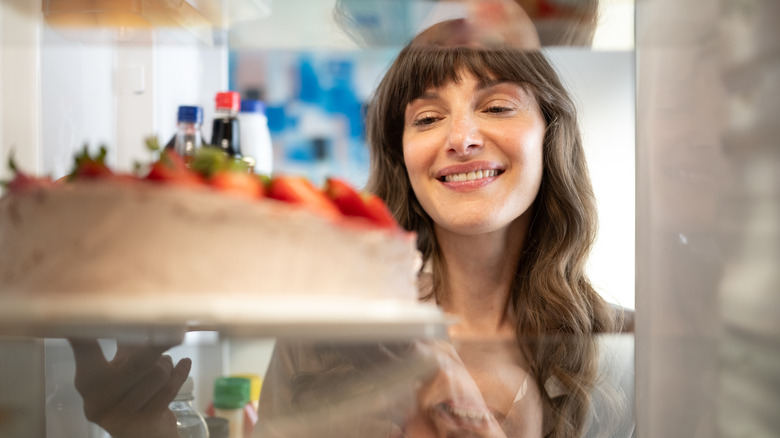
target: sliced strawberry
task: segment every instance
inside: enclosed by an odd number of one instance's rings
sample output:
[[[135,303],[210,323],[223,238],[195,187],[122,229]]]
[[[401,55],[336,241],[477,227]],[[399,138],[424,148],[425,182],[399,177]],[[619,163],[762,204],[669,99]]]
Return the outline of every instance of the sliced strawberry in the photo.
[[[251,199],[257,199],[263,197],[265,189],[262,181],[252,174],[245,172],[240,172],[227,170],[223,170],[214,174],[209,181],[210,185],[219,191]]]
[[[8,192],[15,192],[17,193],[26,191],[31,189],[45,187],[49,187],[53,185],[53,183],[51,179],[47,177],[35,177],[19,172],[17,172],[12,180],[7,185]]]
[[[317,212],[321,215],[335,220],[342,216],[336,205],[320,190],[304,177],[278,176],[271,179],[268,190],[268,197],[278,200],[299,205],[310,210]]]
[[[12,180],[5,182],[4,180],[3,185],[11,192],[22,192],[31,189],[42,187],[48,187],[54,185],[50,177],[36,177],[25,173],[19,170],[15,163],[13,157],[9,157],[8,164],[9,168],[14,173],[14,177]]]
[[[99,153],[93,157],[89,153],[86,145],[83,150],[75,159],[75,169],[70,173],[69,180],[80,179],[85,179],[104,178],[112,176],[115,173],[105,164],[105,159],[107,152],[105,147],[101,147]]]
[[[367,209],[359,192],[353,188],[350,184],[343,180],[331,177],[326,181],[325,188],[325,193],[334,203],[344,215],[349,216],[364,217],[368,218],[367,213]]]
[[[112,176],[113,172],[108,168],[104,162],[90,160],[81,162],[77,167],[75,171],[72,175],[72,179],[97,178],[104,178]]]
[[[325,193],[337,206],[343,215],[353,217],[363,218],[378,226],[386,228],[397,228],[398,226],[394,218],[382,200],[375,195],[368,193],[360,193],[347,182],[337,178],[329,178],[326,183]]]
[[[162,152],[159,160],[153,163],[149,172],[146,177],[147,180],[163,182],[181,185],[194,186],[204,185],[204,181],[202,177],[188,168],[183,158],[175,152],[171,150],[166,150]]]
[[[376,195],[371,193],[363,193],[363,199],[371,219],[374,223],[382,227],[391,229],[395,228],[399,228],[399,225],[383,200]]]

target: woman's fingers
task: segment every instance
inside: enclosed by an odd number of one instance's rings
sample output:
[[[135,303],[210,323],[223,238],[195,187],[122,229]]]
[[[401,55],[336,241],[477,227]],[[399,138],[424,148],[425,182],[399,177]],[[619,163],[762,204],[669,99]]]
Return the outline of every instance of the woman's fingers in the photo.
[[[173,368],[165,385],[157,392],[153,398],[149,400],[143,408],[143,410],[152,412],[166,410],[169,405],[175,398],[179,390],[184,383],[190,371],[192,363],[190,359],[186,358],[179,361]]]
[[[137,381],[143,378],[149,373],[151,369],[157,365],[160,358],[172,346],[166,345],[155,345],[119,344],[117,348],[117,352],[114,358],[109,362],[115,371],[120,374],[123,379],[129,383]]]
[[[127,390],[116,406],[118,411],[123,412],[135,412],[142,408],[162,390],[169,381],[174,368],[171,356],[165,355],[158,358],[156,362],[140,380],[136,381],[134,385]]]
[[[94,376],[104,370],[107,366],[107,361],[96,339],[68,339],[74,354],[77,372],[81,371],[81,376],[77,375],[77,380],[81,377],[88,380],[89,376]]]
[[[113,433],[118,437],[141,437],[150,438],[163,437],[168,438],[177,436],[176,419],[169,407],[188,375],[191,367],[191,359],[183,359],[174,367],[171,360],[167,355],[160,358],[159,371],[155,369],[149,377],[149,383],[146,378],[140,382],[138,387],[133,389],[125,401],[130,405],[135,406],[144,403],[136,411],[129,411],[122,407],[113,410]],[[160,386],[158,376],[151,376],[158,373],[166,377],[166,381]]]
[[[93,339],[68,339],[74,353],[76,369],[74,384],[84,401],[84,411],[87,419],[94,422],[100,422],[112,400],[116,396],[114,391],[111,391],[111,378],[110,367],[97,341]]]
[[[170,422],[166,417],[169,403],[175,396],[190,371],[191,363],[189,359],[182,360],[175,368],[170,357],[162,354],[172,346],[166,345],[134,345],[119,344],[115,357],[108,362],[96,340],[78,339],[69,339],[76,362],[76,375],[75,384],[84,401],[84,411],[88,420],[99,424],[112,433],[122,433],[140,428],[145,421],[152,425],[158,423],[166,425]]]
[[[155,432],[160,432],[160,436],[168,436],[163,431],[172,430],[175,434],[175,418],[171,416],[168,407],[189,374],[191,363],[191,359],[183,359],[174,367],[171,358],[167,355],[159,358],[153,370],[124,396],[121,401],[102,418],[101,425],[110,432],[119,436],[135,436],[135,431],[144,430],[153,426]]]

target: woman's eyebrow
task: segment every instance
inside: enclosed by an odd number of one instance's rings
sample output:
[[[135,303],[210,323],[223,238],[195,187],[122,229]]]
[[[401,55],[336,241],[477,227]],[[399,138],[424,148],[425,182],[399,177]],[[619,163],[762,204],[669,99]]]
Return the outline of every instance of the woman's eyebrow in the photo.
[[[476,89],[478,91],[482,91],[498,85],[504,84],[519,85],[512,81],[504,79],[489,79],[484,81],[481,81],[477,84]]]
[[[439,96],[438,92],[434,90],[429,90],[424,92],[419,96],[413,99],[412,98],[412,102],[418,100],[434,100],[438,98]]]
[[[475,88],[475,92],[484,92],[491,89],[492,87],[496,87],[502,85],[507,84],[520,90],[518,97],[522,100],[526,102],[530,99],[535,101],[534,93],[528,89],[526,84],[516,82],[511,80],[501,79],[491,79],[478,83]]]

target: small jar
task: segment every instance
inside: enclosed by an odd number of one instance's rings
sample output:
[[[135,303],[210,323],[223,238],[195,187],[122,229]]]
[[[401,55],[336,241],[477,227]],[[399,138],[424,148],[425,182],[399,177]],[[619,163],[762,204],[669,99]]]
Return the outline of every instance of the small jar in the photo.
[[[250,401],[250,392],[251,384],[249,379],[237,377],[220,377],[215,380],[214,395],[214,416],[227,419],[229,424],[229,438],[244,438],[244,413],[245,407]]]

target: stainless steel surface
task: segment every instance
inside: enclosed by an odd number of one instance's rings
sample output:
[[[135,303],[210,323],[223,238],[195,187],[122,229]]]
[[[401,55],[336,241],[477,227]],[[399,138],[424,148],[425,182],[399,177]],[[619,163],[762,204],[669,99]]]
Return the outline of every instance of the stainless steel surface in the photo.
[[[780,355],[780,330],[776,315],[780,312],[778,238],[780,150],[777,143],[780,42],[776,27],[780,19],[777,1],[674,1],[650,0],[637,2],[638,127],[637,178],[637,436],[692,437],[778,436],[780,425],[768,412],[780,411],[778,359]]]

